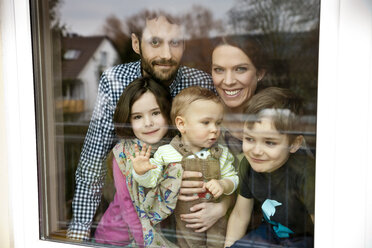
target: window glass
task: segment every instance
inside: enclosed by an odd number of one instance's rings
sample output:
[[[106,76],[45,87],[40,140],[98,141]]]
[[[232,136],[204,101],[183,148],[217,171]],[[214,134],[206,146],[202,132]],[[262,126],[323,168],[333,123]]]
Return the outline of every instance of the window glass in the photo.
[[[195,239],[201,242],[224,243],[227,221],[233,214],[234,200],[253,211],[245,234],[264,224],[285,229],[284,234],[272,233],[277,238],[307,234],[310,238],[313,232],[314,172],[313,159],[316,155],[316,133],[319,21],[319,0],[293,1],[256,0],[206,1],[104,1],[40,0],[31,2],[38,138],[38,157],[41,238],[104,243],[120,245],[133,241],[170,246],[174,243],[190,242]],[[213,202],[207,206],[228,206],[230,210],[221,211],[206,207],[201,221],[190,227],[204,231],[208,227],[213,234],[192,236],[189,228],[177,226],[187,222],[179,217],[198,202],[192,201],[183,202],[181,211],[175,207],[181,180],[171,164],[189,159],[204,161],[217,160],[217,172],[204,172],[204,187],[207,191],[196,196],[203,201]],[[147,94],[132,95],[133,101],[122,102],[123,112],[114,112],[121,95],[127,85],[142,75],[151,75],[159,84],[168,86],[172,99],[184,88],[194,85],[200,85],[209,89],[220,97],[214,101],[200,100],[193,110],[193,102],[181,102],[179,115],[169,117],[170,103],[163,89]],[[142,140],[153,145],[153,152],[159,147],[159,139],[162,146],[171,141],[187,150],[162,150],[166,158],[173,151],[175,155],[164,165],[158,164],[159,174],[152,175],[133,172],[130,156],[124,150],[132,154],[135,144],[144,149]],[[208,182],[217,174],[217,186],[223,194],[215,200],[214,184]],[[288,179],[286,186],[296,191],[277,192],[283,178]],[[218,156],[209,149],[217,144],[222,145]],[[261,111],[260,101],[273,111]],[[196,218],[203,212],[196,209],[195,214],[185,217]],[[182,162],[186,171],[197,170],[185,165],[190,162]],[[193,114],[188,114],[181,109],[191,108]],[[213,168],[210,166],[197,164],[197,168]],[[261,183],[255,185],[252,181],[256,176]],[[206,219],[217,220],[212,227]],[[175,233],[176,226],[186,234]],[[214,134],[207,138],[204,129]],[[291,115],[300,108],[296,119]],[[120,129],[117,124],[130,124]],[[180,133],[180,140],[171,139]],[[282,88],[291,90],[295,96],[287,92]],[[157,15],[165,18],[152,19]],[[252,187],[260,188],[258,193]],[[180,198],[188,198],[183,193]],[[291,210],[281,210],[290,206]]]

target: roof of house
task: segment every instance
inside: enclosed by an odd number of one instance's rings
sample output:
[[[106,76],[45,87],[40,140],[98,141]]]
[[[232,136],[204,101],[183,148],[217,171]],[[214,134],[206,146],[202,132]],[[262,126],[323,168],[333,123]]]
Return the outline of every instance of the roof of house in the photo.
[[[103,41],[107,37],[103,36],[95,36],[87,37],[75,36],[70,37],[64,37],[62,40],[62,53],[63,58],[62,62],[62,79],[73,79],[77,78],[79,74],[83,69],[87,63],[91,58],[99,46]],[[74,58],[68,59],[64,58],[64,57],[69,50]]]

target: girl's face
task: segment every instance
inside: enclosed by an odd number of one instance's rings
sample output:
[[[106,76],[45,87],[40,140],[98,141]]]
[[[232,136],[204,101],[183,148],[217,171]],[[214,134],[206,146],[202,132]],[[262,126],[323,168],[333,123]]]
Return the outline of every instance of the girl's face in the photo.
[[[162,114],[159,106],[153,93],[148,91],[141,96],[137,101],[135,101],[131,109],[131,115],[130,119],[134,135],[139,139],[144,142],[148,144],[154,144],[160,141],[168,131],[168,125],[167,120]]]
[[[244,103],[251,98],[255,91],[259,77],[257,70],[255,66],[247,55],[239,48],[229,45],[221,45],[214,49],[212,56],[212,76],[215,87],[218,93],[224,102],[226,106],[232,110],[237,109]]]

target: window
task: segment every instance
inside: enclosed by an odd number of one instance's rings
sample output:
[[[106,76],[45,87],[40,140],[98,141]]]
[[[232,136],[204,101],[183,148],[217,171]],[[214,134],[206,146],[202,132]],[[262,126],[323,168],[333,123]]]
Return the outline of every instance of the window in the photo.
[[[53,218],[53,211],[56,211],[52,205],[51,208],[52,211],[49,210],[47,211],[44,209],[41,210],[48,212],[48,215],[51,211],[52,215]],[[53,131],[53,129],[50,133],[58,133],[58,131]],[[53,143],[53,136],[50,138],[52,139],[51,143]],[[45,229],[43,230],[51,230],[47,228],[51,228],[49,227],[48,227]],[[47,114],[49,110],[48,109],[44,111],[46,111]],[[52,195],[53,197],[53,192],[49,195]],[[60,193],[59,191],[57,195],[60,195]],[[52,198],[50,202],[53,202],[53,200]],[[52,174],[54,173],[50,172],[48,173]],[[58,179],[56,182],[60,183],[59,182]],[[53,186],[51,187],[47,187],[49,188],[53,188]],[[33,192],[33,195],[35,195],[35,192]],[[51,92],[56,92],[52,90]],[[46,162],[42,162],[41,164],[42,164]],[[48,232],[45,233],[48,235]],[[48,146],[49,148],[50,150],[50,146]],[[43,159],[47,159],[49,158],[45,158]],[[40,123],[37,124],[40,125]],[[46,139],[44,138],[43,138],[44,140]],[[47,217],[50,218],[50,217],[51,216]],[[318,152],[317,155],[318,157]],[[41,174],[44,175],[46,174]],[[52,179],[51,181],[53,181]],[[59,211],[58,209],[57,211]],[[45,144],[44,145],[45,147]],[[318,151],[319,153],[319,150]]]
[[[71,49],[72,50],[67,50],[64,55],[63,58],[67,60],[74,60],[78,59],[78,56],[79,58],[81,52],[79,50],[75,50]]]
[[[45,136],[38,139],[39,149],[39,157],[45,159],[39,163],[40,189],[46,197],[41,199],[41,218],[45,224],[41,229],[41,237],[52,240],[65,233],[74,215],[72,208],[74,194],[81,185],[75,185],[75,174],[80,159],[81,167],[93,165],[94,177],[102,177],[101,164],[87,165],[85,160],[94,160],[94,155],[87,144],[94,141],[86,140],[85,149],[83,143],[89,124],[98,90],[94,81],[98,81],[97,69],[100,73],[113,65],[138,60],[132,49],[129,31],[139,25],[145,12],[157,8],[179,18],[176,22],[185,26],[185,48],[182,64],[205,72],[212,73],[217,92],[225,103],[227,110],[223,125],[229,130],[233,130],[237,117],[228,112],[236,108],[230,99],[234,95],[241,106],[248,98],[242,93],[231,93],[225,97],[226,87],[230,87],[227,77],[223,70],[234,73],[234,79],[239,81],[230,91],[243,88],[242,92],[249,88],[248,84],[257,79],[244,80],[245,75],[257,78],[259,89],[271,86],[290,88],[304,99],[303,133],[308,145],[308,152],[315,154],[315,140],[319,17],[319,1],[304,1],[300,3],[293,1],[279,3],[272,1],[237,1],[221,2],[217,5],[209,3],[199,5],[191,3],[175,5],[172,9],[168,9],[165,2],[158,6],[151,7],[147,1],[143,6],[133,3],[134,10],[130,12],[126,5],[112,3],[110,11],[101,11],[108,3],[100,3],[94,7],[100,10],[100,14],[93,16],[84,9],[85,16],[76,15],[76,10],[84,6],[74,1],[55,2],[48,5],[41,1],[31,6],[31,10],[39,15],[34,18],[33,33],[36,43],[44,43],[44,50],[36,51],[35,58],[43,74],[36,75],[37,90],[43,91],[36,106],[36,111],[40,116],[49,117],[36,120],[40,129],[46,129]],[[85,227],[90,236],[94,236],[103,215],[112,199],[114,189],[108,187],[114,183],[106,181],[103,191],[104,195],[99,206],[89,203],[98,210],[90,213],[85,207],[87,203],[75,203],[76,211],[84,211],[81,217],[77,216],[72,225],[80,228],[85,215],[90,214],[91,226]],[[226,40],[243,51],[248,47],[248,60],[243,59],[235,62],[234,69],[224,62],[227,51],[221,49],[222,59],[211,62],[212,49],[222,36],[227,36]],[[173,32],[169,31],[170,35],[157,37],[157,46],[161,47],[162,42],[169,42],[169,47],[175,51],[178,46],[174,38],[167,40]],[[236,154],[242,154],[240,141],[236,137],[242,138],[239,130],[231,133],[234,139],[224,139],[228,142],[238,142]],[[106,146],[102,159],[113,146],[114,142],[106,144],[104,139],[93,147]],[[82,179],[89,176],[89,172],[77,171],[76,177]],[[146,38],[142,36],[141,47],[144,56],[146,56]],[[102,180],[90,179],[89,185],[102,184]],[[115,104],[107,103],[114,107],[120,92],[112,92]],[[80,158],[81,150],[90,157]],[[170,232],[169,239],[174,241],[175,233]],[[88,131],[88,136],[95,135],[96,131]],[[122,84],[128,84],[126,77],[124,76]],[[267,16],[273,16],[273,20],[268,21]],[[51,59],[50,64],[46,62],[46,58]],[[90,200],[98,201],[92,195]],[[163,228],[169,231],[175,227]],[[197,81],[200,85],[206,82]],[[94,149],[94,153],[102,152]],[[49,19],[44,17],[49,13]],[[150,54],[147,59],[153,59]],[[48,81],[54,84],[44,84]]]

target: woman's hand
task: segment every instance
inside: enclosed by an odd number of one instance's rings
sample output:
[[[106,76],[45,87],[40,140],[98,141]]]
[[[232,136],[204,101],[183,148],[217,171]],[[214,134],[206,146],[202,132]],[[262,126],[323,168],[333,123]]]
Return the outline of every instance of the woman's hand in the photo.
[[[226,210],[223,201],[219,202],[220,203],[205,202],[197,204],[190,208],[191,214],[181,214],[181,220],[187,222],[186,227],[190,228],[195,229],[195,232],[204,232],[210,228],[213,225],[222,217],[226,214]]]

